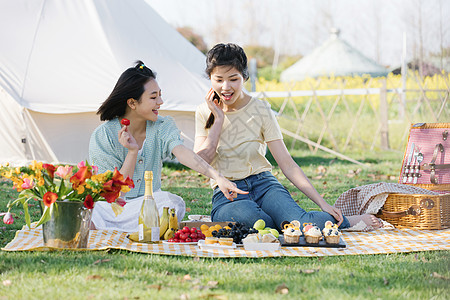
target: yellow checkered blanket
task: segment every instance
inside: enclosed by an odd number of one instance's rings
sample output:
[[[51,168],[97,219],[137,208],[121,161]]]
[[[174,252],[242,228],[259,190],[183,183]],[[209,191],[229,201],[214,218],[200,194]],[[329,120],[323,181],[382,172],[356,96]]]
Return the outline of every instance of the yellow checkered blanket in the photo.
[[[270,257],[293,256],[323,256],[346,255],[379,254],[439,250],[450,250],[450,229],[440,230],[419,230],[403,229],[385,230],[382,229],[370,232],[344,232],[342,237],[346,244],[346,248],[302,247],[283,247],[276,251],[246,251],[242,246],[234,249],[220,249],[202,250],[196,245],[172,244],[163,243],[153,244],[136,243],[131,241],[126,237],[127,233],[116,231],[108,231],[96,230],[90,231],[88,248],[78,250],[95,250],[118,249],[144,253],[206,257]],[[43,246],[42,228],[30,229],[25,227],[17,232],[15,238],[1,250],[8,251],[44,251],[53,249]]]

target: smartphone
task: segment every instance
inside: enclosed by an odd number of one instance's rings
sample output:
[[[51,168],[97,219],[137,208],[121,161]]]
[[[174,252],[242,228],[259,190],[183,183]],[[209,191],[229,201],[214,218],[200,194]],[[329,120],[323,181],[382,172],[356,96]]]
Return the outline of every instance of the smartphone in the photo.
[[[213,101],[214,100],[218,100],[219,104],[220,102],[220,96],[214,91]]]
[[[205,125],[205,129],[207,129],[211,127],[214,122],[214,116],[212,112],[211,112],[209,116]],[[220,98],[218,94],[214,91],[213,101],[216,100],[217,100],[219,104],[220,102]]]

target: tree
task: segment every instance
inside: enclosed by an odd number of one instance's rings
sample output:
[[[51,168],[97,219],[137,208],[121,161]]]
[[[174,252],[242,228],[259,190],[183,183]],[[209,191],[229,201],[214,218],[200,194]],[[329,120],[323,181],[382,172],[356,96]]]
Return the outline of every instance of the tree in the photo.
[[[208,52],[207,46],[202,36],[194,32],[192,28],[188,27],[179,27],[178,26],[177,31],[181,34],[189,41],[198,49],[203,53],[206,54],[207,50]]]
[[[259,69],[260,68],[273,65],[272,64],[274,55],[274,51],[272,48],[263,46],[253,45],[249,45],[251,46],[244,46],[244,50],[249,60],[254,57],[257,61]]]
[[[274,57],[274,50],[270,47],[251,45],[253,46],[245,46],[244,49],[247,55],[249,61],[253,58],[257,59],[258,77],[262,77],[268,80],[279,80],[280,75],[283,70],[290,66],[301,58],[301,55],[290,56],[288,55],[281,55],[280,62],[274,70],[272,65]]]

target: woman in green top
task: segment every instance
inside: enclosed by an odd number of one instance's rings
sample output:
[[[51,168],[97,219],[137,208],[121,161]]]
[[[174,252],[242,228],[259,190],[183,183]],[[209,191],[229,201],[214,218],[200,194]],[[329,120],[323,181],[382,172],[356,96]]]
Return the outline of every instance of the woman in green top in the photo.
[[[241,191],[235,185],[226,179],[195,153],[183,145],[179,131],[171,117],[160,117],[158,111],[163,102],[155,73],[139,60],[134,67],[128,69],[122,74],[110,95],[101,106],[98,111],[101,121],[107,121],[96,128],[91,137],[89,149],[90,162],[99,167],[99,172],[113,170],[117,167],[124,177],[128,176],[133,179],[136,187],[123,196],[127,203],[124,207],[124,211],[116,217],[108,203],[96,203],[92,219],[97,229],[115,229],[125,231],[137,231],[139,210],[141,205],[144,192],[144,171],[149,170],[153,171],[154,176],[153,185],[155,192],[154,196],[161,215],[162,206],[175,206],[178,211],[179,221],[183,218],[185,210],[184,201],[178,196],[165,192],[160,192],[161,182],[161,171],[163,159],[176,157],[179,162],[219,182],[219,186],[225,197],[231,201]],[[130,121],[130,125],[123,125],[119,122],[124,118]]]

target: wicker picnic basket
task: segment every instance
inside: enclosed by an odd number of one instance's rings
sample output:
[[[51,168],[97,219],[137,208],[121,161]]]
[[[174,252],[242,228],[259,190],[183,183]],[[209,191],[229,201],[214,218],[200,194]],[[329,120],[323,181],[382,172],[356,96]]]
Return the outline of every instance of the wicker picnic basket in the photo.
[[[402,227],[418,229],[444,229],[450,227],[450,193],[446,194],[438,195],[403,194],[393,194],[389,195],[383,207],[377,216],[397,227]]]
[[[418,229],[442,229],[450,227],[450,123],[421,123],[411,125],[410,133],[403,160],[398,183],[400,183],[435,191],[440,195],[410,194],[389,194],[384,205],[378,214],[380,218],[390,223],[396,227],[404,227]],[[421,160],[417,159],[419,156],[423,156]]]

